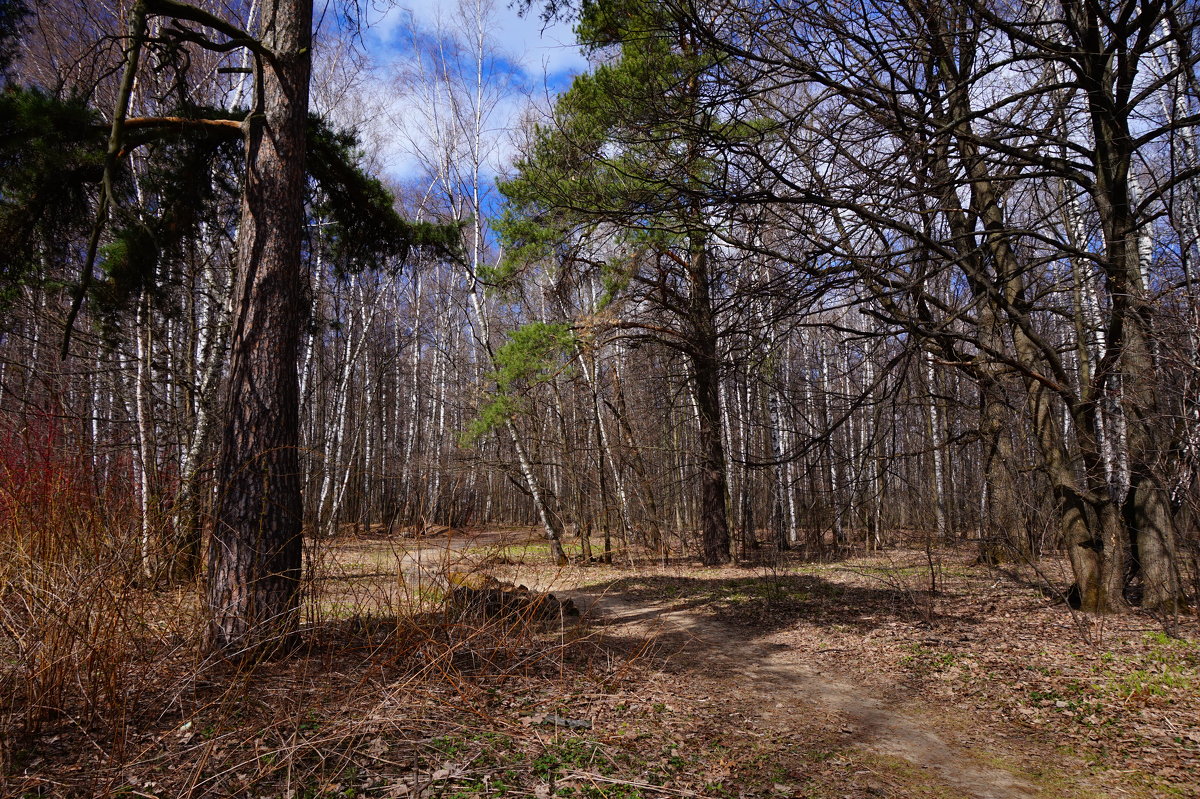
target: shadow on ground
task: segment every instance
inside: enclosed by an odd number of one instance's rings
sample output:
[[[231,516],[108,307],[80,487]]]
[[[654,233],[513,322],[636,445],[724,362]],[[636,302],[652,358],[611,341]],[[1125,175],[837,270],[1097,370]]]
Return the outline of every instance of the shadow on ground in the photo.
[[[808,574],[709,578],[673,576],[644,576],[620,578],[559,594],[573,599],[593,626],[592,645],[627,653],[637,648],[638,641],[651,640],[653,654],[669,661],[668,670],[682,672],[748,668],[767,659],[782,646],[762,639],[801,623],[861,634],[896,622],[923,627],[971,626],[978,620],[971,616],[940,614],[927,592],[901,587],[864,587],[843,584]]]

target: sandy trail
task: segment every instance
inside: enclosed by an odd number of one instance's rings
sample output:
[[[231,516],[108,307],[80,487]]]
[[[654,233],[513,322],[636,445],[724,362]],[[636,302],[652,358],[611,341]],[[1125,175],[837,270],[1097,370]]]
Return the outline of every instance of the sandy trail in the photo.
[[[738,693],[748,699],[744,714],[770,717],[774,725],[834,724],[850,743],[879,754],[903,759],[928,772],[930,782],[939,783],[959,796],[977,799],[1026,799],[1039,794],[1037,788],[1006,771],[988,765],[934,731],[929,724],[871,695],[873,690],[821,672],[817,654],[754,640],[753,631],[713,619],[689,607],[667,602],[640,602],[617,593],[583,589],[568,589],[558,583],[549,587],[560,598],[572,598],[587,617],[616,634],[655,639],[672,662],[703,662],[705,672],[736,681]],[[401,565],[409,583],[444,579],[444,570],[460,549],[513,544],[516,534],[490,534],[430,538],[406,554]],[[542,581],[530,578],[531,586]]]
[[[738,693],[750,698],[744,713],[774,717],[777,725],[835,723],[850,742],[871,752],[901,758],[929,771],[929,778],[963,796],[978,799],[1020,799],[1037,795],[1039,790],[1004,770],[991,767],[946,740],[921,720],[889,706],[887,702],[871,696],[871,690],[824,674],[814,662],[813,655],[784,646],[753,641],[749,631],[666,603],[639,603],[612,593],[601,595],[583,589],[557,592],[559,596],[568,596],[595,621],[619,633],[655,637],[672,660],[703,661],[706,673],[726,675],[737,682]]]

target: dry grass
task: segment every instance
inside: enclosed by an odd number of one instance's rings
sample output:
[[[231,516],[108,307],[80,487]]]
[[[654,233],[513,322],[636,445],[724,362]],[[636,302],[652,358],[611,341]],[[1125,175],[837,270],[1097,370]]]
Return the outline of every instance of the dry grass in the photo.
[[[504,727],[494,714],[514,691],[536,704],[591,679],[593,651],[583,630],[507,618],[504,622],[467,617],[446,607],[441,575],[460,555],[383,539],[322,541],[308,546],[301,650],[270,661],[238,666],[207,657],[200,644],[204,627],[197,586],[165,588],[146,577],[145,562],[161,562],[163,553],[146,550],[129,492],[97,492],[82,458],[58,451],[51,435],[35,441],[8,441],[0,458],[0,796],[159,797],[400,795],[401,786],[448,785],[443,756],[429,741],[468,727]]]
[[[471,779],[471,768],[444,769],[445,756],[432,741],[473,729],[503,729],[509,722],[495,718],[501,705],[507,715],[515,692],[530,712],[581,684],[608,679],[591,667],[596,653],[584,630],[511,618],[499,621],[464,615],[447,607],[442,573],[464,557],[451,548],[410,550],[403,542],[348,538],[309,545],[302,649],[286,658],[239,667],[205,657],[200,645],[202,622],[196,588],[154,589],[144,581],[134,515],[80,502],[69,490],[40,486],[49,503],[6,495],[0,657],[1,794],[25,796],[310,796],[398,795]]]

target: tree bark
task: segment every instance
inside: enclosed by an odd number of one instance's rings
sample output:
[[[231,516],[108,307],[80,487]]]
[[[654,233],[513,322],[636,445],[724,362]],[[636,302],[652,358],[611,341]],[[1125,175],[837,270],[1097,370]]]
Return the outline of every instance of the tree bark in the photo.
[[[691,356],[699,434],[700,512],[703,563],[710,566],[728,563],[731,558],[727,503],[727,486],[726,463],[722,434],[718,340],[709,285],[708,255],[702,235],[696,234],[692,236],[688,258],[689,310],[692,329]]]
[[[312,0],[269,0],[262,5],[262,44],[273,56],[262,60],[256,107],[246,122],[246,170],[237,248],[237,281],[234,298],[230,372],[219,472],[218,504],[210,543],[207,600],[210,617],[209,646],[235,656],[288,646],[298,626],[302,507],[299,443],[297,366],[304,313],[301,256],[312,15]]]
[[[1108,360],[1099,370],[1102,380],[1107,369],[1119,380],[1125,412],[1130,478],[1130,484],[1123,510],[1132,545],[1134,564],[1143,579],[1143,608],[1176,612],[1183,602],[1175,561],[1175,520],[1154,464],[1159,449],[1152,424],[1161,415],[1154,380],[1157,365],[1153,347],[1154,315],[1142,269],[1143,261],[1139,243],[1145,222],[1135,210],[1131,172],[1135,149],[1130,127],[1130,114],[1121,99],[1129,94],[1140,53],[1119,36],[1152,35],[1158,24],[1152,14],[1139,15],[1114,32],[1092,6],[1071,7],[1063,19],[1078,49],[1075,60],[1088,101],[1088,115],[1095,144],[1093,199],[1099,216],[1104,241],[1103,266],[1111,300],[1111,349]],[[1099,55],[1114,48],[1122,58],[1116,60]],[[1103,40],[1109,32],[1117,43]]]

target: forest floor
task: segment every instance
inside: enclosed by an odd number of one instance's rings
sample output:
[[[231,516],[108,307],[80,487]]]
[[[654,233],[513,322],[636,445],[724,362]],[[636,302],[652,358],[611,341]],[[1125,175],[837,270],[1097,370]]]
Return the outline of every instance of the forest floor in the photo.
[[[1200,625],[1194,617],[1165,621],[1138,614],[1093,619],[1074,614],[1054,596],[1066,582],[1066,565],[1056,559],[1000,569],[976,565],[968,548],[892,549],[817,564],[777,555],[715,570],[687,562],[552,567],[544,544],[514,530],[413,539],[347,535],[313,550],[308,645],[294,657],[249,667],[159,657],[118,727],[79,712],[45,720],[7,744],[0,796],[255,796],[297,799],[372,797],[639,799],[658,797],[960,798],[1200,796]],[[518,625],[467,618],[444,602],[446,572],[480,572],[573,599],[583,619]]]
[[[930,574],[921,553],[894,552],[835,564],[747,574],[745,569],[722,569],[711,575],[631,574],[570,594],[612,629],[655,640],[655,671],[648,690],[677,718],[661,722],[683,741],[706,741],[707,752],[696,761],[712,766],[714,753],[728,747],[729,773],[704,772],[708,784],[718,777],[753,794],[813,797],[1015,797],[1200,796],[1200,651],[1192,624],[1187,639],[1168,638],[1151,619],[1074,620],[1063,606],[1049,605],[1040,591],[984,569],[971,568],[957,553],[942,553],[936,595],[914,587]]]

